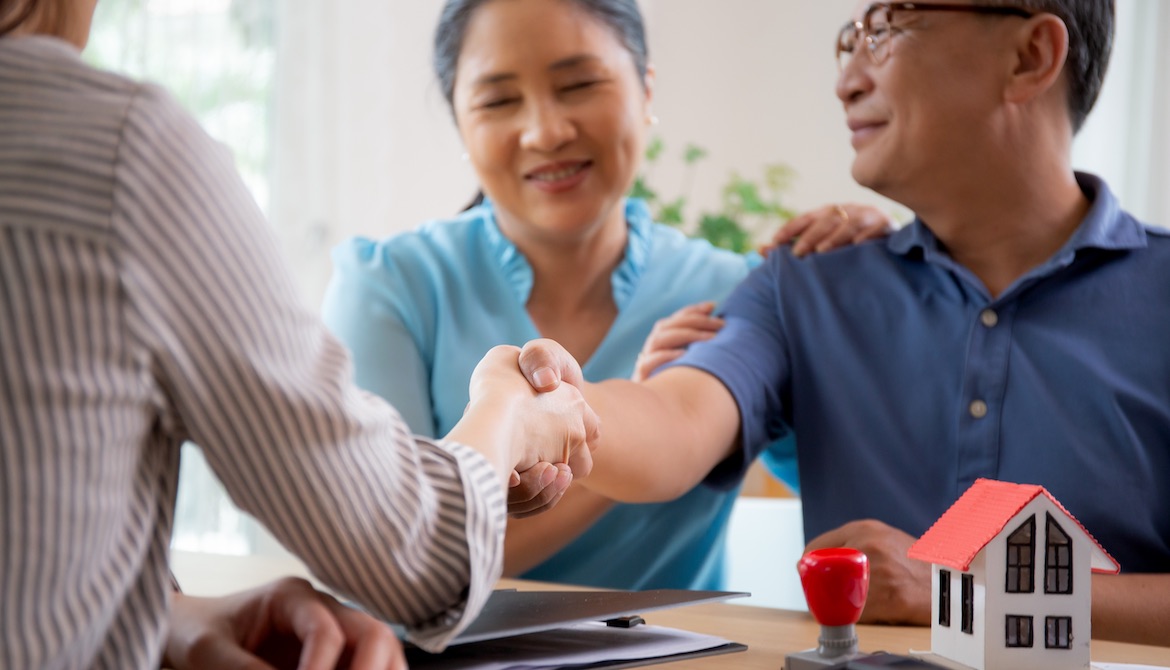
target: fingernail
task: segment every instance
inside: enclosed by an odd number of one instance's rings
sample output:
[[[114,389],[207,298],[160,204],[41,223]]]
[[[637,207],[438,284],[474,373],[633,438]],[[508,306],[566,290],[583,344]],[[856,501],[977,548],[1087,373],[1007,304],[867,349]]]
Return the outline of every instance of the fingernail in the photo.
[[[540,486],[545,487],[552,483],[559,473],[558,468],[552,467],[554,468],[546,468],[542,471],[540,479]]]
[[[533,376],[535,384],[540,388],[543,388],[553,386],[557,383],[557,375],[550,367],[544,367],[535,371]]]

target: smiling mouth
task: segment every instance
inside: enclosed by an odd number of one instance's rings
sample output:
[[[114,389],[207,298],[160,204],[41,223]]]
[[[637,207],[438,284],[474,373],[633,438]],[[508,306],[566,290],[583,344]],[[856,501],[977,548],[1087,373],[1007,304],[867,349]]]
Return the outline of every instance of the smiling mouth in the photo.
[[[578,174],[586,169],[591,164],[588,160],[582,162],[564,165],[551,169],[544,169],[532,172],[525,177],[534,181],[549,183],[561,181],[568,179]]]
[[[851,142],[856,149],[861,144],[885,127],[886,123],[872,122],[865,123],[850,123],[849,128],[851,132]]]

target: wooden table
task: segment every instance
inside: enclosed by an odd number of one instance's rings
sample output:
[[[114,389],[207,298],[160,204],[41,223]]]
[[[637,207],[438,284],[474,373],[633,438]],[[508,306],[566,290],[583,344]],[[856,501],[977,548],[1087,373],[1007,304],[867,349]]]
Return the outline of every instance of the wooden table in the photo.
[[[819,627],[808,613],[776,609],[719,603],[688,606],[643,614],[648,623],[710,634],[748,645],[746,652],[676,662],[667,667],[683,670],[710,669],[781,670],[786,654],[815,647]],[[202,595],[217,595],[254,586],[282,575],[308,576],[304,567],[293,559],[265,557],[234,557],[174,552],[175,571],[187,592]],[[904,654],[910,649],[923,650],[930,648],[929,628],[886,626],[858,626],[860,645],[864,651],[885,651]],[[1155,647],[1094,640],[1091,654],[1094,662],[1149,664],[1170,667],[1170,647]],[[500,587],[524,590],[567,590],[573,587],[516,580],[501,580]]]
[[[668,666],[682,670],[716,669],[781,670],[786,654],[816,646],[819,627],[808,613],[723,603],[688,606],[643,614],[648,624],[667,626],[710,634],[748,645],[748,650],[744,652],[677,662]],[[905,654],[909,649],[926,650],[930,649],[930,629],[925,627],[878,626],[858,626],[859,641],[863,650]],[[1091,656],[1094,662],[1109,662],[1150,664],[1170,667],[1170,647],[1157,647],[1093,640]],[[500,586],[522,590],[567,589],[560,585],[526,582],[522,580],[501,580]]]

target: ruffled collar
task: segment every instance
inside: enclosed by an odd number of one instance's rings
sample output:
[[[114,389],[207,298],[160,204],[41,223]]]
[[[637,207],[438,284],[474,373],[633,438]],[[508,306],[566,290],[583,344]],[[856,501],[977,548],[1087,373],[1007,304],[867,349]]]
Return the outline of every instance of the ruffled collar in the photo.
[[[628,230],[627,242],[623,258],[611,275],[611,281],[614,300],[620,312],[633,296],[639,280],[645,271],[651,248],[653,222],[649,209],[643,200],[629,197],[625,203],[625,214]],[[468,213],[480,217],[491,254],[520,304],[527,304],[533,286],[533,272],[530,264],[514,243],[501,232],[495,218],[494,208],[489,200],[485,201]]]

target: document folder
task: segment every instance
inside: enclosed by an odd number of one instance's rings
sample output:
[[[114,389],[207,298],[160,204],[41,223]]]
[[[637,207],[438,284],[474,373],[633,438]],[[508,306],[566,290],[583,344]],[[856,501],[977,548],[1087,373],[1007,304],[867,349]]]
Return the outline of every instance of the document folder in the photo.
[[[452,670],[491,669],[514,667],[537,668],[606,668],[612,670],[746,650],[746,646],[716,637],[639,623],[628,628],[626,617],[685,605],[719,601],[750,595],[741,592],[673,590],[626,591],[527,591],[501,590],[493,593],[477,619],[441,654],[431,655],[408,645],[406,657],[411,668]],[[605,621],[621,623],[623,627],[606,626]]]

